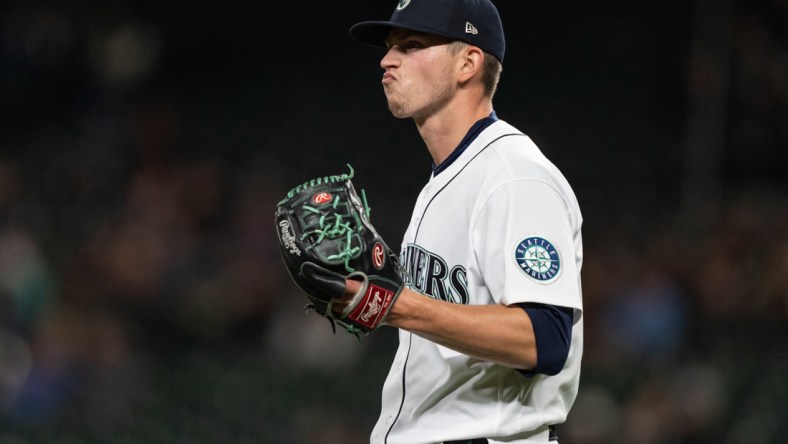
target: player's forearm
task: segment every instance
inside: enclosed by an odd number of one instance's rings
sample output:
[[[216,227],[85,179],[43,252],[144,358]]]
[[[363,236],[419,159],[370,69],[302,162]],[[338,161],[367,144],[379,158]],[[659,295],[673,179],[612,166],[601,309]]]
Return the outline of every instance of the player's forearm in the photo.
[[[537,362],[536,344],[532,326],[528,316],[521,308],[498,305],[480,305],[472,306],[453,304],[433,299],[406,288],[402,292],[387,318],[387,324],[412,332],[439,344],[464,354],[519,369],[533,369]]]

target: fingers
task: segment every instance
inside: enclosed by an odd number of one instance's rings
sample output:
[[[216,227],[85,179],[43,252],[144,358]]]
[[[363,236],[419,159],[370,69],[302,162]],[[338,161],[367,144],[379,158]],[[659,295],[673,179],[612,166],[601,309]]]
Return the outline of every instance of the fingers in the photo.
[[[332,311],[336,314],[341,314],[354,298],[356,294],[360,292],[363,287],[363,282],[351,278],[345,279],[345,293],[339,298],[335,298],[334,302],[332,306]]]
[[[346,287],[344,297],[352,297],[361,290],[363,286],[363,282],[359,281],[355,279],[346,279],[346,284],[345,282]]]

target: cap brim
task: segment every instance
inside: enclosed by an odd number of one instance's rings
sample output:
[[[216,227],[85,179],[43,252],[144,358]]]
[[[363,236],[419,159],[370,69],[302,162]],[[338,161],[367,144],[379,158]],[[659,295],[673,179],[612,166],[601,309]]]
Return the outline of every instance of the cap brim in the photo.
[[[357,40],[363,43],[378,47],[385,47],[385,40],[390,30],[394,25],[388,21],[367,21],[365,22],[357,23],[350,28],[350,35]]]
[[[350,28],[350,35],[357,40],[363,43],[377,47],[386,47],[385,39],[392,28],[397,28],[410,30],[452,38],[444,33],[428,27],[415,25],[411,25],[400,23],[396,23],[389,21],[366,21],[358,23]]]

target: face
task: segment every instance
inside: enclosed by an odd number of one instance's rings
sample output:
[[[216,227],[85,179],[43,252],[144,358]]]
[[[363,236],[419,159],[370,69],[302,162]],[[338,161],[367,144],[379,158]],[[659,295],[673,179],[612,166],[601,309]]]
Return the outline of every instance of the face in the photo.
[[[445,106],[453,95],[456,87],[452,73],[456,56],[451,54],[448,48],[449,40],[442,37],[394,28],[389,34],[386,40],[388,50],[380,64],[384,71],[382,82],[390,110],[395,117],[404,118],[425,119]]]

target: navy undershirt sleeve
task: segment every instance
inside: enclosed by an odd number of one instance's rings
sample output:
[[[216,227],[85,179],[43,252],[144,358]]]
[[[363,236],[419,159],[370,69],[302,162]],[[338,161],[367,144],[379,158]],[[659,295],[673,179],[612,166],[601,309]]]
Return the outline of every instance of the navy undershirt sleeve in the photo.
[[[573,309],[565,307],[531,303],[515,304],[525,310],[531,320],[535,334],[537,353],[537,367],[530,370],[517,370],[527,376],[532,376],[536,374],[544,374],[550,376],[558,374],[564,366],[568,355],[571,340]]]

